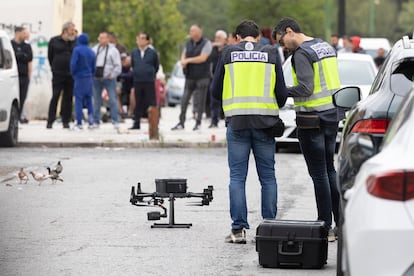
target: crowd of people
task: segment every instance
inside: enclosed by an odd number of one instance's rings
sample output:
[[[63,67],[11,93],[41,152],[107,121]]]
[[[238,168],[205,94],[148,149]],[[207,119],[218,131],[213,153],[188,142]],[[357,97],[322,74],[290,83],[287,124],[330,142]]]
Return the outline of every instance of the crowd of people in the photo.
[[[165,76],[159,63],[159,54],[153,46],[151,37],[144,32],[137,34],[137,47],[129,53],[127,48],[118,42],[114,33],[105,31],[99,34],[98,43],[91,48],[89,37],[86,33],[78,34],[73,22],[66,22],[62,27],[62,33],[51,38],[48,44],[48,58],[52,74],[52,94],[49,104],[46,128],[52,129],[58,115],[64,128],[70,129],[70,122],[75,121],[72,130],[79,130],[83,128],[83,122],[86,118],[89,129],[98,128],[102,121],[107,121],[105,117],[107,112],[111,113],[110,118],[115,129],[119,128],[120,119],[130,116],[134,118],[134,123],[130,129],[140,129],[140,117],[147,117],[147,110],[149,106],[157,106],[159,99],[157,92],[163,91]],[[20,123],[29,123],[24,115],[23,110],[30,80],[33,56],[31,47],[28,41],[28,31],[22,27],[15,27],[15,36],[12,40],[18,66],[20,86]],[[73,116],[73,99],[75,99],[75,116]],[[83,113],[83,109],[87,109],[87,119]],[[105,107],[105,111],[102,115],[102,107]],[[60,108],[57,106],[60,100]]]

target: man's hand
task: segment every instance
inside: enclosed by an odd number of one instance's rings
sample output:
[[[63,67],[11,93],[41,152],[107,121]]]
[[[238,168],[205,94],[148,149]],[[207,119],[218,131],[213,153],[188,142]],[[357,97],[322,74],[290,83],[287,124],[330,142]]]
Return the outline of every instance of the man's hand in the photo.
[[[188,63],[188,60],[186,58],[182,58],[181,60],[181,64],[184,69]]]

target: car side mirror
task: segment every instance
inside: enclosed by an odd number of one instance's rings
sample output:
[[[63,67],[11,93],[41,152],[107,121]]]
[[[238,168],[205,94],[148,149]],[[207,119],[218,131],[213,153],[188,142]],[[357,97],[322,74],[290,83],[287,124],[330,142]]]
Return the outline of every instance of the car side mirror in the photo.
[[[348,86],[350,87],[345,87],[338,90],[333,94],[333,104],[337,107],[347,110],[350,110],[361,98],[361,92],[359,87],[353,86]]]
[[[372,136],[368,134],[361,134],[363,133],[352,136],[349,141],[349,145],[353,145],[349,149],[349,156],[350,162],[353,168],[358,171],[363,163],[371,157],[376,154],[376,150],[374,141]]]

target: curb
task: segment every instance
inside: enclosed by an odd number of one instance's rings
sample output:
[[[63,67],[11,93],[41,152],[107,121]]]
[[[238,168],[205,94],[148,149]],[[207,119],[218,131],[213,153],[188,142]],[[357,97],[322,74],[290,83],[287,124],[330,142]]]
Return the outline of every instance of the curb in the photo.
[[[227,142],[171,142],[149,141],[146,142],[19,142],[17,147],[27,147],[31,148],[38,147],[61,148],[79,147],[88,148],[100,147],[111,148],[223,148],[227,147]]]

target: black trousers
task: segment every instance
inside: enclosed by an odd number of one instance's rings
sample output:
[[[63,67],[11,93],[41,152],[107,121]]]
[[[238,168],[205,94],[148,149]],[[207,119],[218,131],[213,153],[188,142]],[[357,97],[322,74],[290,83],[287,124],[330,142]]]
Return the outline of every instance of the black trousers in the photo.
[[[27,97],[28,88],[30,80],[28,76],[19,76],[19,81],[20,103],[19,118],[21,118],[25,101]]]
[[[134,127],[140,127],[140,121],[141,117],[148,117],[147,113],[148,107],[152,106],[156,106],[155,87],[155,82],[134,82],[135,97],[136,103],[134,113]]]
[[[52,88],[53,92],[51,100],[50,100],[48,116],[48,124],[52,124],[56,118],[56,113],[58,101],[61,94],[62,94],[61,107],[61,111],[62,123],[65,124],[69,123],[71,121],[72,113],[73,89],[73,78],[69,75],[65,76],[59,75],[53,75],[52,84]]]

